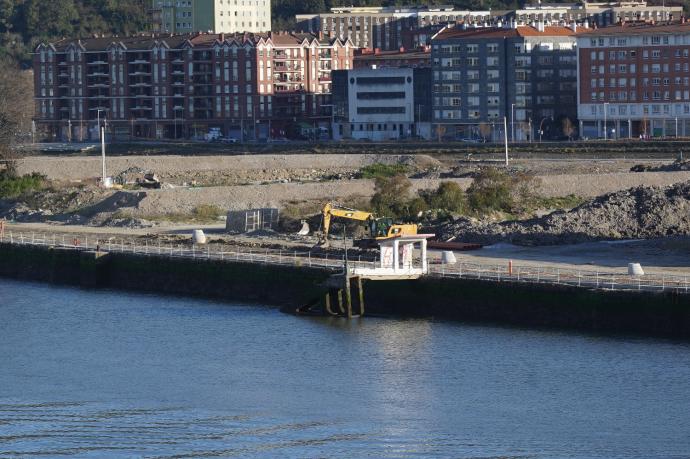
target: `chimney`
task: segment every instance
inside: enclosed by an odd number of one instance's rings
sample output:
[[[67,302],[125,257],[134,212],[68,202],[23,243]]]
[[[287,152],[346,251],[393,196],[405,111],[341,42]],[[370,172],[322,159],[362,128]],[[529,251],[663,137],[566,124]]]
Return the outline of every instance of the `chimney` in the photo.
[[[572,29],[574,33],[577,33],[577,29],[578,25],[577,24],[574,20],[572,23]]]
[[[219,40],[222,42],[226,41],[225,40],[225,35],[224,33],[220,33],[219,36]]]

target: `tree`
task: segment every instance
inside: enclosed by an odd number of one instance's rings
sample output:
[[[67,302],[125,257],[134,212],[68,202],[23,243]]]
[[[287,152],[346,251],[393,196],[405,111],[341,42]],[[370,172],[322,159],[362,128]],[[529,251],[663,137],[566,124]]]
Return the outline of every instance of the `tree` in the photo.
[[[444,211],[452,213],[463,213],[466,208],[466,197],[464,192],[460,186],[454,182],[441,182],[438,187],[438,189],[430,193],[424,195],[429,207],[432,209]]]
[[[438,142],[441,142],[444,135],[445,135],[446,131],[446,127],[440,124],[438,124],[436,128],[436,133],[438,137]]]
[[[569,140],[572,140],[572,136],[573,136],[575,132],[575,128],[572,122],[568,117],[564,117],[562,120],[562,130],[564,135],[568,137]]]
[[[489,167],[481,170],[475,178],[467,191],[468,202],[470,206],[474,211],[479,212],[494,210],[499,211],[510,211],[513,205],[513,182],[510,176],[505,172],[493,167]]]
[[[31,119],[33,112],[33,96],[32,79],[30,72],[20,71],[16,64],[7,58],[2,58],[0,62],[0,163],[4,164],[6,172],[10,175],[15,175],[17,154],[14,147],[21,136],[31,131]]]
[[[371,206],[375,213],[381,216],[398,217],[409,217],[410,212],[409,205],[409,198],[410,190],[412,185],[409,179],[403,174],[399,174],[391,177],[380,177],[375,180],[375,193],[371,200]]]
[[[492,141],[491,137],[492,131],[491,125],[487,123],[484,122],[479,124],[479,131],[484,141]]]

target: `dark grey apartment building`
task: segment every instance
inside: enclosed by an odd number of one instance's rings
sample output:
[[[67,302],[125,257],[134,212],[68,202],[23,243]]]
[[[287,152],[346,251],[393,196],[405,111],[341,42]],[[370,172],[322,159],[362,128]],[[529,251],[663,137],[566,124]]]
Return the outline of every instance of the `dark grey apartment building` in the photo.
[[[433,118],[435,134],[440,138],[498,139],[503,136],[503,117],[507,117],[508,137],[516,141],[528,141],[543,136],[555,138],[574,133],[564,131],[563,126],[576,126],[577,104],[577,82],[576,27],[539,26],[517,26],[506,28],[473,28],[451,27],[445,29],[432,38]]]
[[[489,22],[492,16],[490,11],[482,11],[454,10],[452,6],[436,5],[435,6],[385,7],[333,7],[329,13],[303,14],[296,16],[296,29],[304,32],[321,33],[326,37],[348,37],[356,47],[389,51],[426,45],[429,35],[419,36],[414,33],[425,28],[462,22],[479,24]]]

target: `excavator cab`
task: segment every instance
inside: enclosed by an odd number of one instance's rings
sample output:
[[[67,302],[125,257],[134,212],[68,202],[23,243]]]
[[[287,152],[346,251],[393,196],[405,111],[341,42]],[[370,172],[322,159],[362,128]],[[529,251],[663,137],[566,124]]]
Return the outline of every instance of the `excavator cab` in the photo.
[[[393,224],[392,218],[382,217],[384,218],[370,219],[370,236],[373,238],[384,238],[389,236],[389,232]]]

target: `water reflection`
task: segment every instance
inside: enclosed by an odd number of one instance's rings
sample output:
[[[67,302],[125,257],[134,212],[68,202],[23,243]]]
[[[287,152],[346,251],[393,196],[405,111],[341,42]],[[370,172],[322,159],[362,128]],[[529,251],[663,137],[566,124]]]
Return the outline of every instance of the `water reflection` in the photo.
[[[0,281],[0,457],[70,455],[104,457],[610,457],[684,457],[690,449],[690,419],[689,412],[690,348],[686,343],[608,338],[444,323],[425,320],[353,320],[291,317],[267,308],[113,292],[93,292]]]

